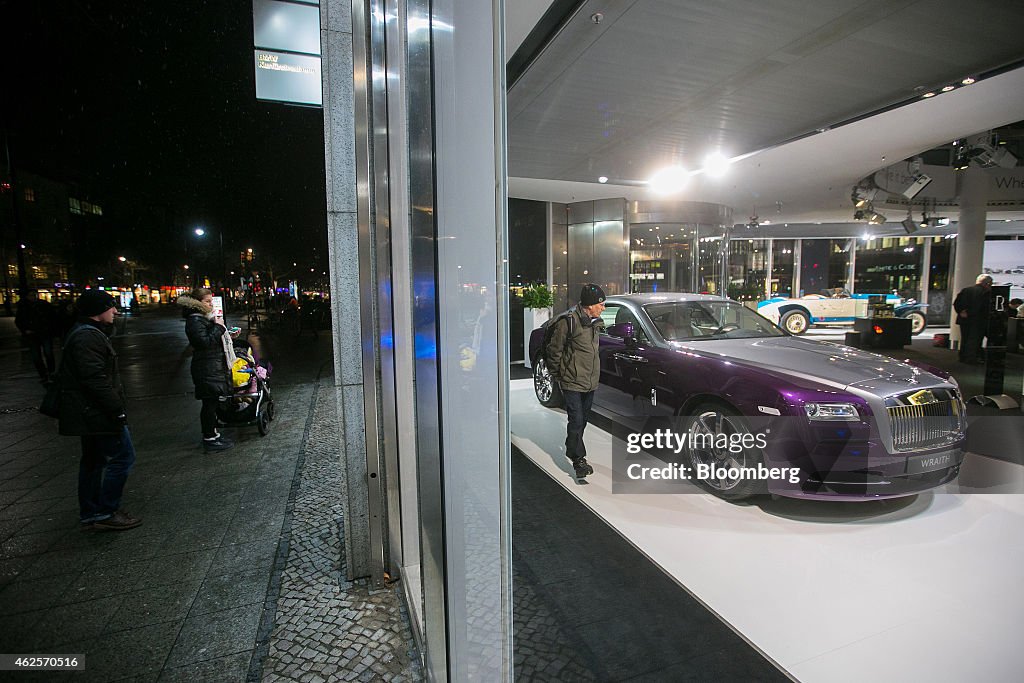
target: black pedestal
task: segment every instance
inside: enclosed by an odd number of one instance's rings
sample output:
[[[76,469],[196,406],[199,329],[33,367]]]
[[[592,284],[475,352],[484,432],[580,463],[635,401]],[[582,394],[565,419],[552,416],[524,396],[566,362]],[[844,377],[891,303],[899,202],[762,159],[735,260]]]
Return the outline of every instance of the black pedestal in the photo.
[[[876,318],[861,318],[854,321],[854,331],[861,333],[861,340],[864,348],[894,349],[909,345],[912,337],[912,321],[907,318]]]

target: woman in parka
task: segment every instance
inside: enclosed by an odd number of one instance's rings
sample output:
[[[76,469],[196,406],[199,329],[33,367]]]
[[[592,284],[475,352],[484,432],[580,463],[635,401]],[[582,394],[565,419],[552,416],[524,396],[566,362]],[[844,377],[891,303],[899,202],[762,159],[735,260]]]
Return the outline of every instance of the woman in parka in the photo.
[[[231,341],[222,317],[216,317],[212,305],[213,293],[211,289],[200,288],[192,291],[190,296],[180,296],[176,302],[182,307],[182,315],[185,320],[185,331],[193,350],[191,373],[195,388],[195,397],[203,402],[201,411],[202,443],[205,452],[225,451],[234,446],[234,442],[219,433],[216,428],[218,402],[220,397],[228,395],[230,371],[228,357],[231,353]]]

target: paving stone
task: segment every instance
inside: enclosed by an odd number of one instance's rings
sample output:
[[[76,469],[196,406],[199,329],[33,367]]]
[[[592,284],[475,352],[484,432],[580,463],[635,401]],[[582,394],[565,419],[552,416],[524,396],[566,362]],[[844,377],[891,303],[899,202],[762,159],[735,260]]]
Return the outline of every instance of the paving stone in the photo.
[[[257,628],[262,611],[261,605],[249,605],[214,613],[191,616],[184,622],[181,632],[167,661],[166,667],[175,668],[253,649]]]
[[[310,434],[307,440],[303,469],[290,525],[289,554],[282,576],[282,588],[276,609],[276,626],[271,635],[270,652],[263,669],[263,682],[285,679],[309,680],[424,680],[416,659],[410,655],[414,650],[411,628],[400,607],[401,598],[394,589],[379,590],[353,581],[344,590],[338,584],[344,556],[340,493],[343,489],[336,455],[337,431],[334,387],[324,387],[319,391]]]

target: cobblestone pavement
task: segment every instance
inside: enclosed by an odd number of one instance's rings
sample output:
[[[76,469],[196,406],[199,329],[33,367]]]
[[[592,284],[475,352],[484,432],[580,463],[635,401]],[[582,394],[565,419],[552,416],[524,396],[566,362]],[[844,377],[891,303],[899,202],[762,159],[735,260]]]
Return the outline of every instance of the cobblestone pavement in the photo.
[[[263,682],[286,680],[321,681],[419,681],[422,677],[407,616],[403,612],[400,597],[395,588],[375,589],[363,582],[349,582],[344,579],[343,522],[340,494],[343,488],[337,461],[338,426],[333,386],[319,387],[303,455],[302,471],[290,516],[287,560],[281,577],[273,628],[269,641],[269,654],[263,665]]]

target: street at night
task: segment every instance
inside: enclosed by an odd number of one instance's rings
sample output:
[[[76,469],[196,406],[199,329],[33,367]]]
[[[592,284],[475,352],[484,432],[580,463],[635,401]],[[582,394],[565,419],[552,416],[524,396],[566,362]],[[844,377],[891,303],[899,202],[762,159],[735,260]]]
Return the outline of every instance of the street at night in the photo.
[[[335,468],[337,432],[329,334],[251,332],[250,342],[274,368],[269,381],[277,410],[267,436],[261,438],[256,427],[220,428],[237,442],[233,450],[204,454],[189,368],[191,354],[178,307],[143,307],[142,315],[118,317],[114,337],[128,398],[128,422],[138,456],[124,492],[124,508],[144,520],[140,528],[120,533],[81,532],[76,526],[79,439],[57,435],[57,422],[37,412],[44,391],[10,318],[0,318],[0,584],[0,652],[61,652],[85,654],[85,680],[242,681],[253,671],[295,678],[300,672],[329,679],[357,652],[355,668],[401,679],[410,666],[411,635],[405,629],[380,631],[386,621],[402,624],[394,592],[344,580],[339,487]],[[321,641],[306,637],[314,622]]]

